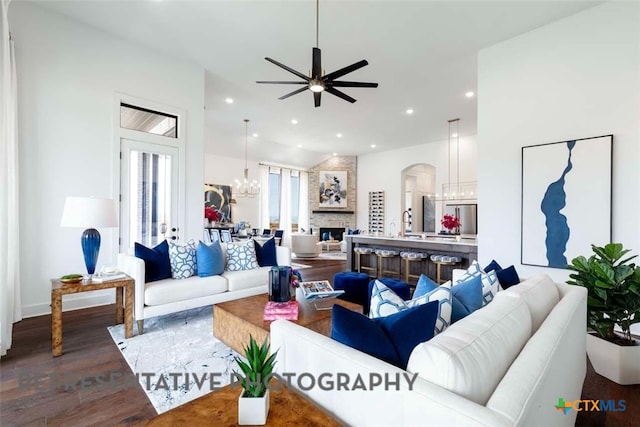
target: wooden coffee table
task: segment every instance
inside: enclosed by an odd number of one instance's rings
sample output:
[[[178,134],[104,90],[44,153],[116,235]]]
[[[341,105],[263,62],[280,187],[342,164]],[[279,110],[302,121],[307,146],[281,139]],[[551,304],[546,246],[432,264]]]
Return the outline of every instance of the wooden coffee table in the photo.
[[[213,305],[213,335],[240,354],[244,354],[244,349],[248,344],[250,335],[252,335],[260,345],[269,335],[271,321],[263,321],[264,308],[268,300],[267,293]],[[329,337],[331,330],[331,316],[332,310],[317,310],[313,303],[305,301],[298,290],[297,300],[299,305],[299,314],[298,319],[295,323]],[[354,311],[362,313],[362,306],[338,299],[319,300],[316,305],[323,307],[330,307],[334,304],[338,304]]]
[[[210,393],[172,409],[150,420],[145,426],[165,426],[169,427],[182,425],[191,426],[236,426],[238,419],[238,400],[240,393],[240,387],[227,386],[219,390]],[[270,390],[270,407],[266,426],[290,426],[327,427],[340,426],[342,425],[305,397],[283,385],[282,388]]]

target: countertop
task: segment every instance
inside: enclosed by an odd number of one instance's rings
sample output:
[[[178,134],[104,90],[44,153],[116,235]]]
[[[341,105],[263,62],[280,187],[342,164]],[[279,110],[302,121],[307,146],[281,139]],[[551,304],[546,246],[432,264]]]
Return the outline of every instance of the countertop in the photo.
[[[369,235],[363,234],[358,234],[356,235],[346,235],[346,239],[353,238],[359,238],[370,239],[374,241],[401,242],[417,242],[440,243],[444,243],[454,245],[477,246],[477,241],[476,237],[471,235],[451,236],[437,236],[435,235],[431,236],[427,235],[425,239],[419,235],[408,235],[404,237],[384,236]],[[460,237],[459,241],[456,237]]]

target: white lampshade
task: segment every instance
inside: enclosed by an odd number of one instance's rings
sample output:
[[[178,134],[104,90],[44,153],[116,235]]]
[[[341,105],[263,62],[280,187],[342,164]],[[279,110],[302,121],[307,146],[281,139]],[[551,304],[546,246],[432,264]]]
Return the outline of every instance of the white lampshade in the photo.
[[[97,228],[117,227],[118,223],[116,209],[116,204],[113,199],[86,197],[67,197],[64,206],[60,227]]]

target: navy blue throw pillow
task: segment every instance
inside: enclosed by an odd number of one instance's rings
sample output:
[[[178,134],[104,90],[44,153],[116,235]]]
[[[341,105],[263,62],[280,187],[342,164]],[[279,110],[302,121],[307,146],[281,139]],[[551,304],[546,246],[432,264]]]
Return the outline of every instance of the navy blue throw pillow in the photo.
[[[439,308],[439,301],[435,301],[417,306],[386,317],[373,319],[338,305],[334,305],[332,315],[332,328],[331,337],[337,341],[401,368],[405,370],[411,353],[418,344],[430,340],[433,336]]]
[[[452,309],[451,322],[452,324],[470,314],[474,311],[482,307],[483,303],[483,297],[481,277],[482,276],[478,275],[456,285],[451,288],[452,296]]]
[[[496,272],[502,270],[502,267],[494,260],[493,260],[484,268],[484,272],[487,273],[488,273],[491,271],[495,270]]]
[[[267,266],[278,266],[277,262],[276,249],[276,243],[275,238],[270,238],[261,246],[255,239],[254,242],[255,248],[258,265],[262,267]]]
[[[169,249],[167,241],[163,240],[162,242],[153,248],[149,248],[136,242],[134,245],[134,255],[139,258],[145,261],[145,282],[151,282],[169,278],[172,278],[171,269],[169,258]]]
[[[399,367],[400,359],[397,352],[392,343],[385,333],[377,323],[365,316],[337,304],[333,306],[332,315],[332,323],[331,338],[348,346],[356,349],[391,364]]]
[[[379,318],[373,319],[385,332],[393,344],[398,354],[400,361],[399,368],[406,369],[411,353],[416,346],[421,343],[430,340],[434,335],[436,322],[439,310],[439,301],[433,301],[391,315]]]
[[[497,271],[497,277],[499,282],[503,289],[506,289],[512,286],[520,283],[520,279],[513,265],[507,268]]]

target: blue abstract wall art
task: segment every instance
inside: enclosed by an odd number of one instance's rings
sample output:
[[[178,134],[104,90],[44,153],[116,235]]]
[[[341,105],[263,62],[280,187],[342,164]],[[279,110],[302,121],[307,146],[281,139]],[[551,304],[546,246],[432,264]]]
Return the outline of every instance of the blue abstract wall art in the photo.
[[[591,243],[603,245],[611,241],[611,187],[612,135],[531,146],[522,147],[522,231],[521,264],[560,268],[565,268],[574,257],[590,252]]]

